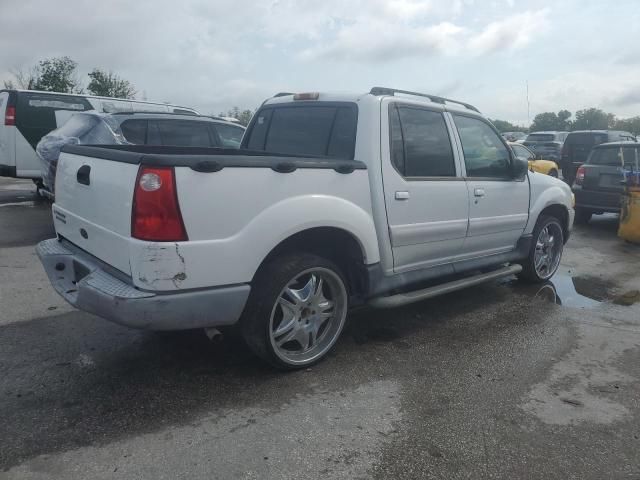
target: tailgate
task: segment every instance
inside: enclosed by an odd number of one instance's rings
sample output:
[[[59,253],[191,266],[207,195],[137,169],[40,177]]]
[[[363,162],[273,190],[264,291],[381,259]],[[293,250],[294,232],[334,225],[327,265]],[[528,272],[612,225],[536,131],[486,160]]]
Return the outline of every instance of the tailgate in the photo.
[[[53,209],[54,222],[57,233],[84,250],[108,264],[129,275],[131,271],[129,259],[129,243],[131,228],[131,213],[134,188],[138,170],[138,165],[95,158],[63,152],[60,156],[56,177],[56,199]]]
[[[585,164],[583,166],[585,170],[585,175],[583,183],[583,188],[587,189],[623,193],[623,187],[622,182],[624,177],[619,167],[611,166]]]

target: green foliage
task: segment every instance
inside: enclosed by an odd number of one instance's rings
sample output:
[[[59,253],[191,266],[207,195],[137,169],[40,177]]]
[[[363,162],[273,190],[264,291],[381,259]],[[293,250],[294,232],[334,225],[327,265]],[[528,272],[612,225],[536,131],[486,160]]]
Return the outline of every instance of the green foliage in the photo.
[[[560,110],[557,114],[553,112],[544,112],[535,116],[530,128],[532,132],[539,131],[565,131],[571,129],[571,123],[569,120],[572,114],[567,110]]]
[[[496,128],[500,133],[518,131],[527,132],[527,129],[524,127],[515,125],[507,121],[503,120],[495,119],[490,120]]]
[[[608,113],[596,108],[590,108],[588,109],[580,110],[576,112],[576,118],[572,124],[573,130],[602,130],[615,127],[615,115]]]
[[[229,117],[237,119],[242,126],[247,126],[252,117],[254,112],[248,109],[241,111],[239,107],[235,106],[227,112],[222,112],[217,116],[225,117]]]
[[[95,67],[88,75],[91,79],[88,85],[87,90],[93,95],[119,98],[130,99],[134,99],[137,92],[134,87],[130,82],[119,77],[112,72],[103,70]]]
[[[41,60],[34,69],[34,74],[28,85],[29,89],[66,93],[82,93],[82,88],[76,72],[77,67],[77,63],[69,57],[65,56]]]
[[[630,117],[632,118],[622,119],[617,119],[613,128],[630,132],[636,136],[640,135],[640,116]]]

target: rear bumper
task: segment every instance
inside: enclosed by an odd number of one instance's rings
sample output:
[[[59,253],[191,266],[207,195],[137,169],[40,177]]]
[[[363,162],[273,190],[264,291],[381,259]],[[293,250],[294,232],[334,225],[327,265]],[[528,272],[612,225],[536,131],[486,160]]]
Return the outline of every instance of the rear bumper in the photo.
[[[600,212],[605,212],[618,213],[621,209],[621,194],[614,192],[605,192],[590,190],[585,190],[578,186],[574,186],[572,191],[575,194],[576,208],[582,208]]]
[[[75,307],[119,324],[134,328],[153,330],[178,330],[232,325],[238,321],[243,310],[250,291],[250,286],[245,284],[205,289],[183,291],[167,294],[139,290],[112,273],[93,257],[75,248],[67,242],[50,239],[39,243],[36,251],[55,290],[68,302]]]

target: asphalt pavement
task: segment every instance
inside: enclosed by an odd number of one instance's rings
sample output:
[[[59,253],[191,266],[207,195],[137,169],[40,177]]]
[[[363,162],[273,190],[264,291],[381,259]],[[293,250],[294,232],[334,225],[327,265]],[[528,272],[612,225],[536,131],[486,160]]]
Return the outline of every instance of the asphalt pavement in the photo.
[[[158,334],[127,329],[69,307],[51,288],[33,250],[37,241],[53,236],[49,204],[38,200],[30,182],[0,179],[0,479],[371,479],[454,479],[463,478],[520,479],[640,479],[640,302],[640,248],[616,238],[616,216],[595,217],[591,224],[577,227],[566,248],[560,273],[544,288],[522,285],[513,279],[487,284],[396,310],[354,312],[333,354],[311,369],[283,374],[256,360],[234,336],[213,343],[199,331]]]

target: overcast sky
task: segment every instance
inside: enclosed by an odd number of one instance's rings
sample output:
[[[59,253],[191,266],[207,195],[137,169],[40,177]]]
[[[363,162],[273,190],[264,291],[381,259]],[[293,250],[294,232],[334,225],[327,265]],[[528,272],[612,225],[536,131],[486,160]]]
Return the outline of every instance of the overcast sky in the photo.
[[[133,83],[149,100],[168,101],[198,108],[203,113],[215,113],[233,106],[253,109],[268,96],[280,91],[368,91],[374,84],[445,95],[477,105],[488,117],[527,123],[526,81],[529,85],[531,119],[541,111],[598,107],[622,117],[640,115],[640,3],[636,0],[288,0],[102,0],[0,0],[0,80],[9,78],[12,68],[26,68],[45,57],[67,55],[77,61],[86,83],[86,73],[96,66],[110,69]]]

